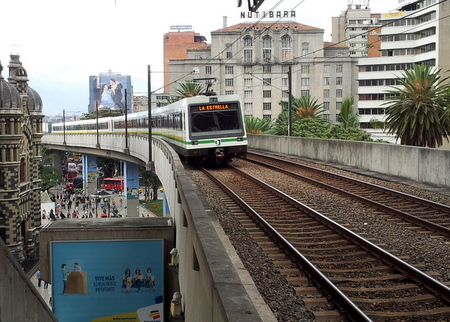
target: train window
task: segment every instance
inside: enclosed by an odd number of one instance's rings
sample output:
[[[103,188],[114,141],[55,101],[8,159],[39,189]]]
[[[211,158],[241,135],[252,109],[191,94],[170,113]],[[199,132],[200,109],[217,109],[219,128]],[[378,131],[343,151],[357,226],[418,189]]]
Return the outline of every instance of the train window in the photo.
[[[193,136],[198,136],[208,134],[203,132],[219,131],[223,134],[232,134],[236,135],[242,131],[240,116],[239,115],[238,104],[228,104],[227,109],[214,109],[210,110],[209,108],[203,109],[202,106],[195,106],[191,108],[191,132]]]

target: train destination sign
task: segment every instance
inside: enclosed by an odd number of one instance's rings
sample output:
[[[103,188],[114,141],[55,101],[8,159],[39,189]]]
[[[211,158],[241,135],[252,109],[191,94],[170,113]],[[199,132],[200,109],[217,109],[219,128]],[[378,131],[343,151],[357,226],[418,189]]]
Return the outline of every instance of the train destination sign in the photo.
[[[208,111],[221,110],[225,110],[230,109],[230,105],[228,104],[213,104],[209,105],[201,105],[197,106],[198,111]]]

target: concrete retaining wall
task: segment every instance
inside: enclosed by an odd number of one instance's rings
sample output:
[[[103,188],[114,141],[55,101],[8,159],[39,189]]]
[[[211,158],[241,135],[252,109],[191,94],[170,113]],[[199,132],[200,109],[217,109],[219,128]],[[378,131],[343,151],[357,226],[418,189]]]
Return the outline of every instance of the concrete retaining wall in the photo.
[[[450,187],[450,150],[444,150],[397,145],[393,144],[320,139],[263,135],[248,135],[249,148],[312,159],[335,164],[348,166],[400,177],[440,187]]]
[[[0,237],[0,321],[46,322],[57,321],[55,316],[30,280],[23,271],[21,267],[9,251],[3,240]]]

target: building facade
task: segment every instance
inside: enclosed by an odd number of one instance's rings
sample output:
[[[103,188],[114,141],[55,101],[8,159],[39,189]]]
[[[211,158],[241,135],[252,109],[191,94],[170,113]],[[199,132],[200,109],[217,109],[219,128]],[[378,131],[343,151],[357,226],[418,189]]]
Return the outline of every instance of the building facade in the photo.
[[[170,74],[169,63],[171,59],[186,59],[188,55],[187,53],[187,49],[202,47],[206,46],[206,38],[198,33],[184,29],[192,29],[192,26],[172,26],[171,28],[179,31],[175,32],[171,32],[164,34],[163,46],[164,54],[163,52],[164,66],[164,92],[167,93],[171,90],[171,78]]]
[[[384,121],[385,117],[383,104],[386,98],[387,91],[392,90],[394,86],[398,85],[397,77],[401,76],[404,69],[410,69],[415,64],[424,64],[435,66],[444,72],[450,70],[450,61],[446,55],[450,49],[450,42],[446,34],[450,29],[450,22],[448,18],[450,11],[450,5],[448,1],[440,2],[436,0],[404,0],[399,2],[399,6],[396,11],[380,15],[381,27],[370,34],[377,38],[368,41],[375,43],[379,41],[379,52],[364,58],[359,59],[358,88],[358,108],[361,126],[374,136],[394,141],[392,137],[387,135],[380,130],[373,129],[370,122],[376,120]]]
[[[0,143],[1,147],[0,158],[0,236],[5,242],[16,259],[21,262],[32,254],[33,249],[37,246],[39,229],[41,225],[40,202],[40,183],[39,166],[41,159],[42,115],[42,101],[38,93],[28,86],[28,76],[20,61],[19,55],[11,55],[9,65],[9,76],[6,82],[2,74],[3,68],[0,63]]]
[[[324,42],[322,29],[290,21],[277,22],[241,23],[211,32],[211,48],[205,47],[188,50],[188,59],[170,60],[170,81],[173,82],[178,79],[189,80],[196,78],[216,78],[213,89],[217,94],[238,94],[242,97],[246,116],[268,119],[276,119],[282,111],[281,101],[287,101],[289,97],[289,82],[288,71],[291,70],[292,92],[293,97],[308,96],[318,99],[319,103],[323,103],[325,111],[324,116],[332,122],[336,122],[343,99],[353,96],[357,89],[357,74],[356,59],[349,56],[347,47]],[[172,86],[170,94],[174,96],[176,88]]]

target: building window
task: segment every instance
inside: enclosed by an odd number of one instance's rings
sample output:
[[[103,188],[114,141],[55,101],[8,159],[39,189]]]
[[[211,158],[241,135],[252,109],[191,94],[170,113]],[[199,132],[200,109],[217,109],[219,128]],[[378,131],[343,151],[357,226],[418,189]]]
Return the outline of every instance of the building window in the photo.
[[[301,78],[301,85],[304,86],[309,86],[310,84],[310,78]]]
[[[263,115],[263,119],[266,120],[270,121],[271,119],[271,115]]]
[[[263,73],[271,73],[271,65],[263,65]]]
[[[263,90],[263,98],[271,98],[271,90]]]
[[[247,74],[251,73],[252,71],[252,66],[244,66],[244,73]]]
[[[337,64],[336,67],[336,72],[338,73],[342,73],[343,67],[343,65],[341,64]]]
[[[282,73],[288,73],[289,69],[289,65],[282,65]]]
[[[251,112],[252,110],[252,103],[244,103],[244,108],[246,112]]]
[[[212,74],[212,66],[205,66],[205,74],[208,75]]]
[[[310,73],[310,65],[308,64],[302,64],[301,67],[301,73],[308,74]]]
[[[284,99],[288,99],[289,97],[289,92],[287,91],[283,91],[282,94],[282,98]]]
[[[324,73],[330,73],[330,65],[328,64],[324,64],[323,66],[324,70]]]
[[[267,36],[266,35],[263,39],[263,60],[266,64],[267,63],[271,62],[271,45],[272,41],[271,37]]]
[[[287,87],[289,83],[288,78],[282,78],[282,86],[286,86]]]
[[[322,116],[325,121],[329,121],[329,114],[322,114]]]
[[[336,77],[336,85],[342,85],[342,77]]]
[[[339,111],[341,110],[342,106],[342,102],[336,102],[336,110]]]
[[[308,90],[301,90],[301,96],[308,97],[310,96],[310,91]]]
[[[330,77],[324,77],[324,81],[323,85],[325,86],[330,85]]]
[[[225,79],[225,86],[229,87],[234,86],[234,79],[232,78],[228,78],[230,79]]]
[[[252,62],[253,50],[253,42],[251,37],[249,36],[248,36],[244,38],[244,62]]]
[[[253,98],[252,97],[252,91],[250,90],[245,90],[244,93],[244,98],[249,99]]]
[[[323,109],[327,111],[330,109],[330,102],[323,102]]]
[[[286,61],[290,59],[291,57],[291,38],[288,36],[283,36],[281,40],[282,43],[281,56],[282,61]]]
[[[342,89],[336,89],[336,97],[342,97]]]
[[[263,110],[270,111],[271,109],[271,102],[264,102],[263,105]]]
[[[232,90],[226,90],[225,93],[225,95],[233,95],[234,93],[234,91]]]
[[[227,59],[231,59],[233,56],[232,48],[232,44],[227,44],[226,47],[226,57]]]
[[[225,74],[234,74],[234,66],[225,66]]]
[[[252,78],[245,78],[244,81],[244,86],[247,87],[252,87]]]
[[[330,90],[328,89],[324,89],[323,96],[327,98],[330,97]]]
[[[309,48],[310,50],[309,46],[310,47],[308,42],[303,42],[302,45],[302,57],[304,57],[308,55],[309,53]]]
[[[271,78],[263,78],[263,84],[269,86],[271,85]]]

